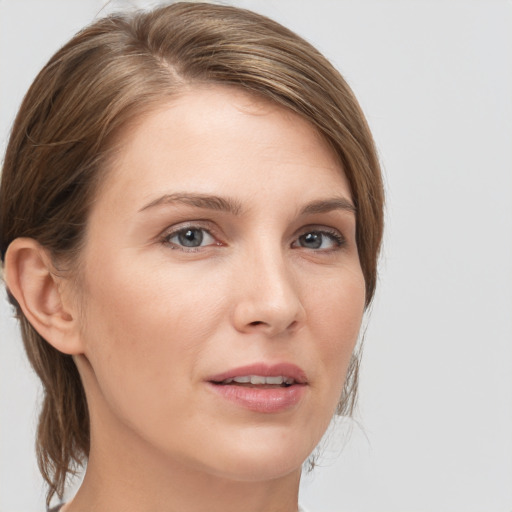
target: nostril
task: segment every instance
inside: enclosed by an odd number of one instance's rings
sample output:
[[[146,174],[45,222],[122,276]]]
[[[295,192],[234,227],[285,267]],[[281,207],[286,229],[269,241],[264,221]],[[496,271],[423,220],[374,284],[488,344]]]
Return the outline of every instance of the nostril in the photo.
[[[270,327],[271,326],[269,323],[262,321],[254,321],[247,324],[252,327],[266,326]],[[294,321],[291,322],[287,327],[288,330],[293,330],[298,324],[298,322],[294,320]]]
[[[299,324],[296,320],[294,320],[288,325],[287,329],[290,331],[296,330],[296,329]]]

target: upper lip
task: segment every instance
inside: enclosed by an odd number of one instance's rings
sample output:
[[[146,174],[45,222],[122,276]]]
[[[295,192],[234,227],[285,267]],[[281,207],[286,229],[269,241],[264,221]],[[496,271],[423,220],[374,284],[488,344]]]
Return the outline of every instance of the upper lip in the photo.
[[[306,384],[308,380],[305,372],[298,366],[294,364],[285,362],[272,364],[264,363],[255,363],[231,369],[207,378],[206,380],[210,382],[219,383],[227,379],[232,379],[236,377],[254,375],[266,377],[274,377],[281,376],[292,379],[299,384]]]

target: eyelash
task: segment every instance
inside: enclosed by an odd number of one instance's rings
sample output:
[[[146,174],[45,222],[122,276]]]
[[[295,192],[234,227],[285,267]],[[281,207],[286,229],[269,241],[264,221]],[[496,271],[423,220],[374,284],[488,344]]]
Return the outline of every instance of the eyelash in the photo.
[[[296,239],[297,240],[306,235],[311,234],[318,234],[322,236],[326,236],[334,243],[335,247],[327,249],[310,249],[314,251],[330,252],[335,251],[342,248],[346,245],[346,240],[344,236],[337,230],[331,229],[326,229],[325,227],[319,228],[312,227],[303,231]]]
[[[169,247],[174,250],[180,250],[186,252],[199,252],[202,248],[212,246],[220,246],[225,245],[221,242],[211,243],[204,246],[202,245],[189,247],[172,242],[171,239],[187,232],[188,231],[196,231],[204,233],[200,241],[202,243],[205,233],[214,240],[217,238],[212,234],[210,230],[202,226],[194,225],[187,225],[162,234],[161,241],[164,245]]]
[[[303,230],[294,240],[292,244],[292,248],[302,248],[311,250],[317,252],[329,253],[343,248],[346,244],[346,239],[338,230],[322,228],[313,226]],[[186,252],[197,252],[206,247],[225,245],[221,242],[217,241],[206,245],[192,246],[189,247],[172,242],[171,239],[189,231],[198,231],[203,233],[202,238],[206,234],[214,240],[217,238],[212,234],[210,230],[202,226],[194,225],[188,225],[164,233],[161,237],[161,243],[166,246],[174,250],[180,250]],[[309,234],[313,234],[326,236],[334,243],[335,247],[326,249],[312,248],[301,246],[294,246],[300,239]],[[202,243],[203,239],[199,241]]]

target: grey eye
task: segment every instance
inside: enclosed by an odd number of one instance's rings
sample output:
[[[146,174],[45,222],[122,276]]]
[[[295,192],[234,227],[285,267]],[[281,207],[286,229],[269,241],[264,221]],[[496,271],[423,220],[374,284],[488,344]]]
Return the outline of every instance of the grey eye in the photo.
[[[317,249],[321,247],[323,240],[323,234],[315,232],[310,232],[312,233],[307,233],[299,237],[299,242],[301,246],[306,248]]]
[[[189,248],[195,248],[213,244],[216,240],[204,229],[200,228],[188,227],[171,234],[167,238],[167,242],[174,245]]]
[[[177,237],[180,244],[187,247],[197,247],[201,245],[203,240],[203,235],[202,230],[196,229],[188,229],[178,233]]]
[[[344,239],[339,232],[323,231],[319,230],[317,231],[312,231],[306,232],[297,238],[295,242],[291,245],[294,247],[299,247],[316,250],[316,249],[323,250],[327,250],[342,247],[344,244]]]

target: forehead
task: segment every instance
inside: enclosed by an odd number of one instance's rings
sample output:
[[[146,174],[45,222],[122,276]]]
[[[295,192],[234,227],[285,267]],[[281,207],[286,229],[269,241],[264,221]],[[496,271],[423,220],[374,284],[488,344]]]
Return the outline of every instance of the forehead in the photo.
[[[106,180],[99,189],[100,196],[113,188],[122,189],[136,185],[137,200],[148,200],[156,187],[184,187],[202,193],[219,192],[210,190],[212,186],[229,190],[239,189],[245,184],[246,188],[260,191],[287,186],[291,194],[297,184],[304,190],[304,180],[310,179],[310,188],[327,192],[334,186],[340,186],[350,198],[350,190],[337,155],[312,124],[293,112],[267,100],[232,87],[216,86],[193,87],[138,119],[118,136],[115,154],[110,164]]]

